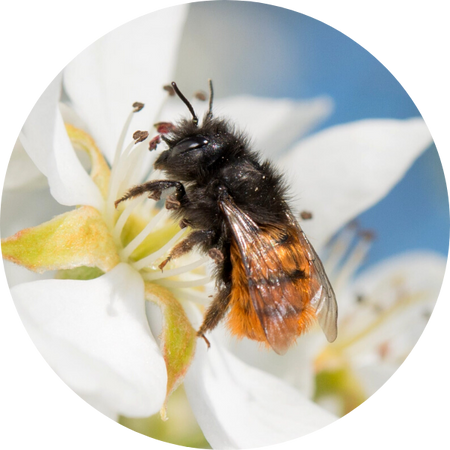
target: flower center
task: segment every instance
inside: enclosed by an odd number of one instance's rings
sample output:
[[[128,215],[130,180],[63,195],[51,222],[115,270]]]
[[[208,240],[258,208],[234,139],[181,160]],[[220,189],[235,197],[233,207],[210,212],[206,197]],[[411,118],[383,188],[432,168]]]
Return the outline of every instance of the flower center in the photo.
[[[166,257],[173,246],[189,233],[189,228],[181,228],[171,219],[169,211],[152,199],[147,199],[145,195],[128,200],[115,208],[115,201],[134,185],[154,179],[159,176],[159,172],[153,169],[154,155],[147,164],[143,164],[144,158],[148,158],[149,143],[153,140],[151,131],[137,131],[133,133],[133,140],[125,146],[125,142],[134,114],[138,113],[145,106],[140,103],[135,103],[125,122],[116,147],[106,199],[105,220],[111,232],[121,260],[131,265],[140,272],[145,281],[150,281],[175,290],[203,286],[211,281],[211,277],[206,275],[205,266],[209,261],[209,257],[191,256],[183,257],[181,264],[163,271],[158,268],[159,263]],[[200,299],[196,295],[190,296],[197,302],[204,303],[204,298]],[[144,167],[148,167],[146,173]]]

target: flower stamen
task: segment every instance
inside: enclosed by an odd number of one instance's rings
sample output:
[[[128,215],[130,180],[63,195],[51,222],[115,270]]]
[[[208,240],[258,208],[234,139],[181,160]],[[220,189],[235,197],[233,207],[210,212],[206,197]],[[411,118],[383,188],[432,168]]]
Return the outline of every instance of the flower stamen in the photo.
[[[203,257],[189,264],[172,269],[164,271],[154,271],[156,272],[142,274],[143,278],[147,281],[157,280],[189,272],[205,264],[209,261],[209,257]]]
[[[161,209],[150,221],[140,233],[125,247],[121,253],[122,259],[128,259],[131,254],[144,240],[153,230],[154,228],[162,219],[167,217],[168,213],[167,209]]]
[[[205,295],[205,292],[192,290],[193,289],[187,290],[180,288],[174,288],[172,291],[176,297],[184,300],[188,300],[201,305],[206,305],[210,304],[211,300],[209,297]]]
[[[134,109],[133,112],[138,112],[142,110],[144,106],[144,104],[140,102],[134,102],[132,106],[133,106]]]
[[[121,183],[122,179],[117,172],[120,171],[121,160],[124,156],[127,157],[132,149],[139,141],[134,141],[128,145],[126,149],[122,152],[125,140],[127,134],[134,114],[142,110],[144,103],[136,102],[132,104],[133,109],[127,117],[118,140],[114,156],[111,172],[110,182],[108,192],[106,207],[106,221],[112,228],[114,216],[114,203],[118,188]]]
[[[139,260],[134,263],[133,265],[136,270],[140,270],[149,265],[168,252],[172,247],[181,237],[186,231],[186,228],[179,230],[177,234],[162,247],[150,255]],[[163,211],[167,213],[167,210],[161,210]],[[156,219],[156,215],[152,220]]]
[[[116,223],[114,227],[113,233],[113,237],[116,243],[120,243],[120,237],[124,226],[126,222],[135,208],[137,208],[139,204],[141,204],[146,198],[145,196],[141,196],[133,199],[129,201],[125,209],[120,216]]]
[[[158,283],[159,284],[165,287],[172,288],[189,288],[201,286],[207,284],[211,281],[211,278],[208,276],[194,280],[187,281],[179,280],[159,280]]]
[[[371,246],[372,239],[372,235],[364,232],[360,234],[361,237],[359,241],[357,242],[355,247],[346,260],[343,264],[336,278],[335,285],[335,289],[338,290],[345,286],[353,276],[356,272],[364,260]]]
[[[124,154],[124,158],[118,161],[122,168],[121,184],[116,194],[118,198],[121,194],[128,190],[131,184],[133,184],[132,180],[139,180],[141,183],[142,177],[137,178],[137,172],[140,174],[142,170],[142,163],[144,155],[147,153],[146,146],[148,145],[144,142],[138,145],[131,150],[128,154]],[[150,174],[153,170],[153,166],[150,163]]]
[[[129,130],[134,113],[139,111],[143,108],[143,104],[136,102],[133,106],[133,110],[128,116],[121,133],[117,146],[112,167],[107,199],[106,220],[112,230],[113,239],[118,247],[122,247],[121,237],[127,222],[135,211],[140,208],[146,196],[131,199],[118,218],[114,203],[120,192],[129,189],[134,179],[141,178],[142,164],[138,163],[140,158],[144,156],[143,152],[147,153],[147,140],[150,136],[150,150],[161,141],[160,133],[155,137],[151,138],[149,131],[138,130],[133,133],[133,140],[124,148],[125,138]],[[195,280],[168,280],[168,278],[187,273],[206,264],[210,259],[206,256],[195,261],[163,272],[152,266],[157,260],[166,255],[182,236],[187,232],[186,228],[180,230],[166,243],[158,250],[134,262],[128,261],[133,253],[154,230],[161,221],[167,221],[169,212],[165,209],[158,211],[142,230],[126,245],[119,252],[121,259],[132,264],[135,269],[142,272],[141,274],[146,281],[156,281],[171,287],[182,289],[192,287],[201,286],[212,281],[209,276]],[[170,90],[168,95],[164,100],[156,117],[156,122],[158,133],[173,131],[173,123],[158,121],[170,95]],[[151,178],[155,172],[152,167],[144,178]],[[144,269],[150,269],[150,272]]]
[[[133,139],[134,139],[136,144],[144,141],[149,136],[149,132],[148,131],[144,131],[138,130],[133,133]]]
[[[141,111],[144,106],[141,102],[136,102],[132,106],[135,108],[128,115],[118,140],[114,157],[113,166],[116,166],[119,159],[120,154],[122,153],[122,149],[124,145],[125,139],[127,133],[133,117],[134,113]]]

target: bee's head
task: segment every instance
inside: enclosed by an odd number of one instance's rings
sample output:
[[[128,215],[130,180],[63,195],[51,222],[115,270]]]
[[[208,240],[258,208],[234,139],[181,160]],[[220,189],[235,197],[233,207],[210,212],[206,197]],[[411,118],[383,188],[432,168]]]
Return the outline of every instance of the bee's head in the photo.
[[[194,181],[202,178],[213,171],[217,161],[225,162],[230,155],[230,151],[235,148],[239,138],[226,121],[221,119],[213,119],[212,108],[213,93],[211,80],[209,80],[210,90],[209,108],[205,115],[202,125],[198,126],[198,119],[192,106],[179,90],[176,83],[172,83],[173,88],[182,101],[186,104],[192,116],[191,120],[185,119],[179,122],[169,136],[160,136],[170,148],[160,154],[154,165],[155,169],[164,170],[170,176],[182,181]]]

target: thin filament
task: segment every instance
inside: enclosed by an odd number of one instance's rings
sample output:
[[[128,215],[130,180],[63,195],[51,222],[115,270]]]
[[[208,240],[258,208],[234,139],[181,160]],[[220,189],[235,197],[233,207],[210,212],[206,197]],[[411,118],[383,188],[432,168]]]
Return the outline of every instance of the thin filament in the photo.
[[[165,209],[161,209],[150,221],[142,231],[123,249],[122,254],[122,258],[128,258],[131,254],[144,240],[153,230],[156,225],[160,222],[162,218],[166,217],[168,215],[168,211]]]
[[[164,271],[157,271],[150,273],[143,274],[143,278],[148,281],[151,281],[166,278],[173,276],[182,274],[188,272],[197,268],[207,263],[209,259],[208,257],[204,257],[194,262],[177,268]]]
[[[124,211],[123,211],[114,227],[113,233],[113,237],[116,242],[119,242],[122,231],[125,224],[128,219],[135,208],[147,198],[144,196],[140,196],[142,197],[135,198],[129,201]]]
[[[206,284],[210,282],[211,278],[208,276],[206,277],[201,278],[194,280],[187,281],[173,280],[159,280],[158,283],[159,284],[165,287],[172,288],[188,288],[201,286]]]
[[[179,230],[179,232],[161,248],[150,255],[139,260],[134,263],[133,265],[138,271],[149,265],[168,252],[172,247],[180,238],[186,231],[186,228]]]

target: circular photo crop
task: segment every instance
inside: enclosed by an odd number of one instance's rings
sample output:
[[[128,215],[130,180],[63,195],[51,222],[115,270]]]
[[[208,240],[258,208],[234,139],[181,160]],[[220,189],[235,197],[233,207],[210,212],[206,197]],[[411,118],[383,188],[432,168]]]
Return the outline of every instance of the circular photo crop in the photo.
[[[253,448],[286,442],[322,428],[358,407],[386,382],[411,352],[431,316],[442,283],[448,250],[449,213],[447,191],[441,163],[428,128],[410,97],[385,67],[359,45],[335,29],[302,14],[260,3],[217,1],[181,5],[143,16],[110,32],[83,51],[54,78],[31,111],[13,149],[3,188],[1,226],[3,259],[12,297],[25,327],[44,359],[75,393],[119,424],[158,440],[193,448]]]

